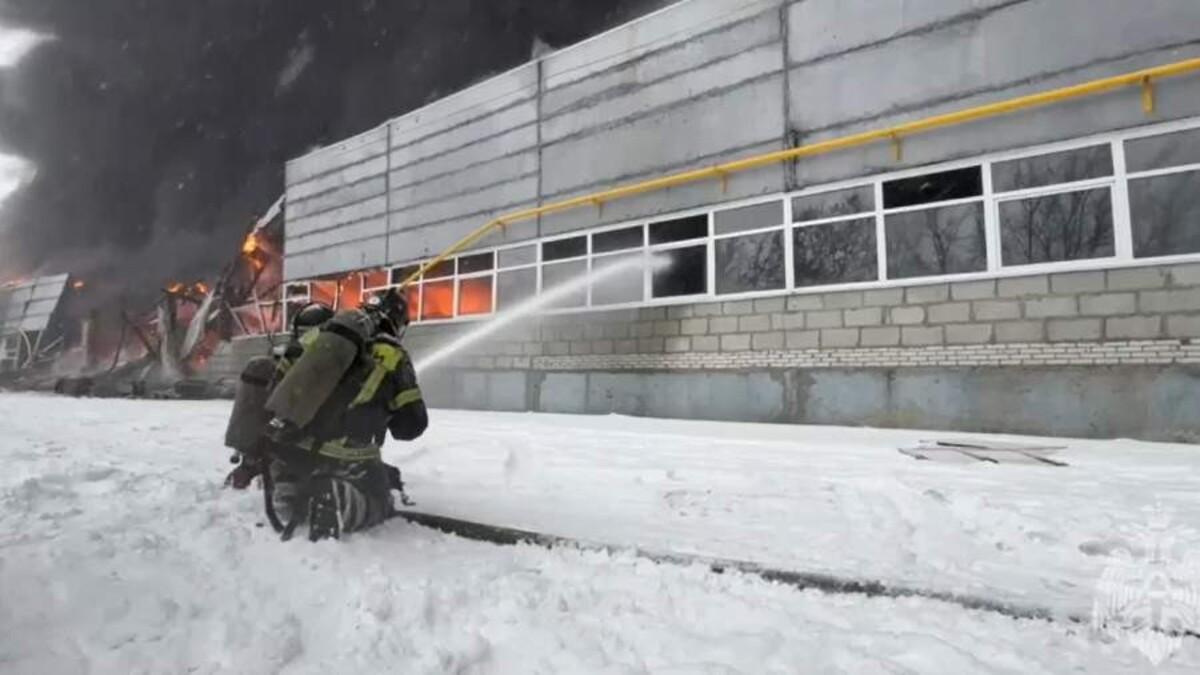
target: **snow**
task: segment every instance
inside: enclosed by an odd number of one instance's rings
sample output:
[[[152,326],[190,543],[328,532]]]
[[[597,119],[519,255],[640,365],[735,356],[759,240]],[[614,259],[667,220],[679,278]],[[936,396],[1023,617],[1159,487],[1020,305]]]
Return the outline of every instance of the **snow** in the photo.
[[[259,492],[223,492],[225,403],[105,401],[0,393],[0,664],[0,673],[321,672],[487,673],[1150,672],[1150,663],[1131,646],[1068,623],[1021,620],[922,598],[900,600],[800,591],[736,573],[714,574],[701,566],[658,565],[630,554],[490,546],[395,522],[339,543],[280,542],[262,523]],[[429,434],[414,444],[390,444],[384,453],[401,467],[422,510],[608,543],[757,561],[781,567],[961,592],[1084,614],[1118,532],[1145,520],[1140,508],[1160,502],[1182,522],[1197,522],[1200,455],[1193,448],[1122,441],[1071,441],[1060,457],[1072,466],[919,463],[894,451],[930,433],[437,410]],[[1190,640],[1155,672],[1182,673],[1200,669],[1200,640]]]

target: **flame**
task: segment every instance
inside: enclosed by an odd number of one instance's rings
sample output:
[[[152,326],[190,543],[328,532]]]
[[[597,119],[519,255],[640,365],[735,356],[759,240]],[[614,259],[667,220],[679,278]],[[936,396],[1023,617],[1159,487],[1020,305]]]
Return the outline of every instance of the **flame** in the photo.
[[[242,247],[242,253],[247,256],[251,256],[261,248],[261,245],[255,232],[250,232],[244,241]]]
[[[77,290],[81,290],[86,288],[86,283],[81,280],[75,280],[71,285],[72,289]]]
[[[201,281],[198,281],[193,286],[193,290],[202,295],[207,295],[210,289],[208,285]]]
[[[167,293],[174,295],[181,294],[185,289],[187,285],[182,282],[177,281],[170,284],[166,289]]]

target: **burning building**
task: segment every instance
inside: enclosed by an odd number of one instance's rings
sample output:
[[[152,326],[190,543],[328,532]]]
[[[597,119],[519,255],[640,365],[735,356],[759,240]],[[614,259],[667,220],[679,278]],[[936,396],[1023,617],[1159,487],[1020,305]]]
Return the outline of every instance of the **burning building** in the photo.
[[[1038,433],[1175,438],[1196,433],[1200,320],[1200,45],[1194,35],[1200,4],[1081,0],[1022,2],[783,0],[687,0],[572,47],[563,49],[287,164],[282,303],[317,299],[350,305],[364,291],[406,284],[416,322],[408,337],[417,358],[462,330],[577,276],[630,257],[666,257],[670,266],[597,282],[485,343],[452,367],[424,375],[434,405],[579,413],[618,413],[762,421],[888,425]],[[263,339],[250,337],[225,350],[225,371],[235,372],[238,354],[262,353]],[[432,267],[438,254],[475,231],[471,244]]]

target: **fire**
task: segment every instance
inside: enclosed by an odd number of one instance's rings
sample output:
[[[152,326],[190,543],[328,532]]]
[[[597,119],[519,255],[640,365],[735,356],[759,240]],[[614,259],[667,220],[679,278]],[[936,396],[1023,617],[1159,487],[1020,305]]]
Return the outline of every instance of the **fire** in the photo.
[[[86,288],[86,283],[81,280],[75,280],[71,285],[72,289],[77,290],[81,290]]]
[[[185,290],[187,286],[182,282],[177,281],[170,284],[166,289],[167,293],[174,295],[180,294]]]
[[[242,253],[247,256],[252,256],[262,247],[255,232],[251,232],[247,236],[242,245]]]
[[[203,282],[196,282],[193,287],[194,291],[202,295],[207,295],[209,292],[209,286]]]

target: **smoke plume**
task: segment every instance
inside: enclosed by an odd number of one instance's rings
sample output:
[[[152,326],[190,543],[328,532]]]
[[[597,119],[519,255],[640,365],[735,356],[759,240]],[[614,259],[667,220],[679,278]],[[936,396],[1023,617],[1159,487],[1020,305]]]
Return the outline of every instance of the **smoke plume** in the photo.
[[[30,182],[0,205],[0,273],[25,274],[70,271],[123,295],[152,292],[168,280],[209,277],[235,253],[248,226],[282,190],[283,162],[314,147],[341,139],[529,59],[535,45],[564,46],[664,4],[663,0],[51,0],[0,0],[0,25],[27,28],[49,37],[13,69],[0,74],[0,151],[29,159],[37,171]]]

